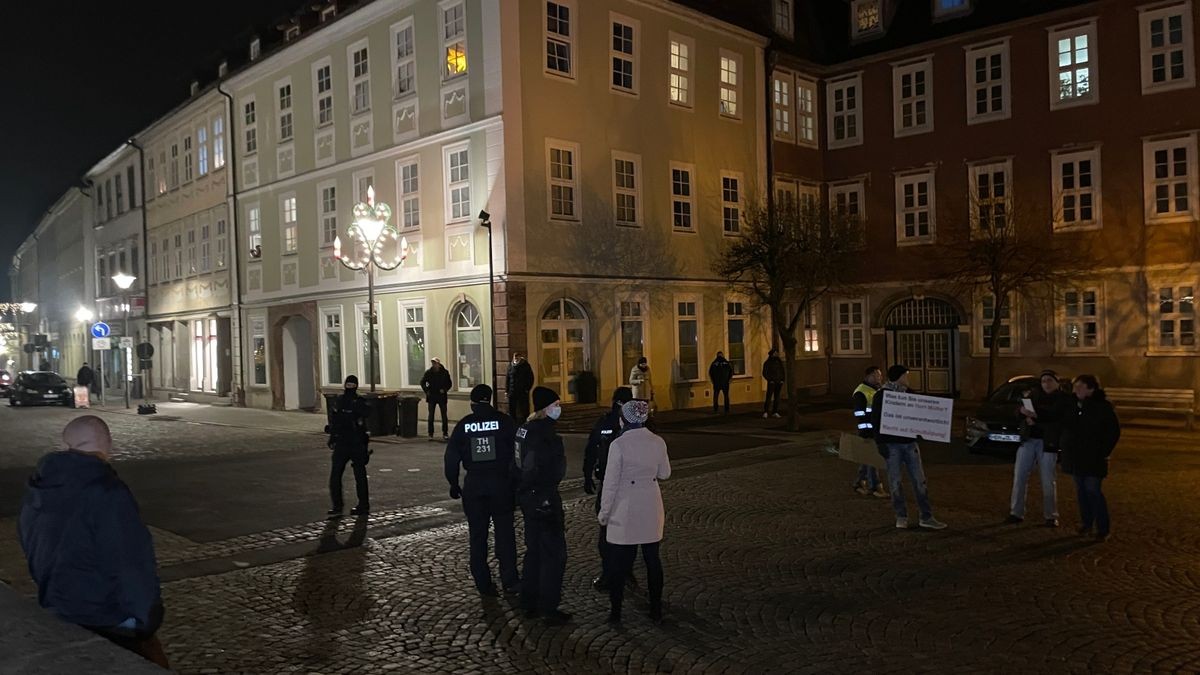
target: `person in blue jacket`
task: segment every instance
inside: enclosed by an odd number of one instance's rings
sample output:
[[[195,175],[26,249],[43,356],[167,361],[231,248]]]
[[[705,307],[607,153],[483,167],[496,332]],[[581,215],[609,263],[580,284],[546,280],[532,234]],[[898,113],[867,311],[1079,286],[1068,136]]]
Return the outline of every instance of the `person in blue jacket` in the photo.
[[[133,494],[109,463],[112,441],[108,425],[99,417],[87,415],[74,418],[63,430],[65,450],[48,453],[40,461],[23,500],[17,529],[41,606],[68,622],[78,624],[161,666],[168,667],[163,648],[155,636],[164,614],[152,536],[142,520]]]

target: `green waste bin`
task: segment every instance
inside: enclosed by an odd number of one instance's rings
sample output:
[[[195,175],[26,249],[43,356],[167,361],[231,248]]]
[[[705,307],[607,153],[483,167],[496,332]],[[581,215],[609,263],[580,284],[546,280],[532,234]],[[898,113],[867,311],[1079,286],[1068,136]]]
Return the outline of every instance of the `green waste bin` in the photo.
[[[399,410],[399,435],[405,438],[415,438],[418,433],[418,423],[419,407],[421,400],[419,397],[411,396],[405,396],[400,399]]]

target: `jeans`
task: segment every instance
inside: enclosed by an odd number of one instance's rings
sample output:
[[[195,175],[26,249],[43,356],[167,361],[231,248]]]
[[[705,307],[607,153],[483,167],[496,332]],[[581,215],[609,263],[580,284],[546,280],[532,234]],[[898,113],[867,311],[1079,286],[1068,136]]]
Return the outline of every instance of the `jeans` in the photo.
[[[436,402],[428,401],[428,419],[427,423],[428,435],[432,438],[434,431],[434,419],[436,410],[440,407],[442,424],[442,433],[443,437],[448,436],[447,405],[446,401]]]
[[[1056,503],[1056,475],[1057,453],[1045,452],[1043,440],[1031,438],[1022,443],[1017,452],[1014,468],[1014,474],[1010,510],[1011,515],[1024,519],[1027,487],[1030,475],[1035,465],[1039,468],[1043,499],[1043,516],[1046,520],[1059,518]]]
[[[366,465],[368,457],[366,448],[354,449],[338,448],[333,451],[329,486],[333,510],[340,510],[344,507],[343,498],[342,480],[347,462],[351,463],[356,486],[357,506],[361,508],[369,508],[369,495]]]
[[[625,583],[632,570],[636,558],[639,545],[625,545],[609,544],[610,565],[612,577],[609,581],[609,591],[611,612],[618,615],[621,613]],[[644,562],[647,568],[647,576],[650,605],[653,613],[661,613],[662,597],[664,581],[663,568],[659,552],[661,542],[640,545]]]
[[[783,385],[783,382],[768,382],[766,396],[763,409],[764,413],[778,414],[780,405],[780,396]]]
[[[469,490],[463,493],[463,509],[468,521],[470,549],[470,570],[477,588],[486,589],[493,585],[488,559],[488,545],[489,525],[494,525],[496,556],[499,564],[501,581],[505,588],[513,588],[518,584],[517,556],[514,523],[513,499],[511,493],[476,494]]]
[[[869,490],[873,491],[880,486],[880,481],[877,469],[873,466],[867,464],[863,464],[859,466],[855,487],[866,481]]]
[[[890,485],[892,504],[897,518],[907,518],[907,508],[903,492],[901,466],[905,467],[912,483],[920,513],[920,519],[925,520],[932,518],[931,506],[928,497],[926,479],[922,465],[918,445],[914,442],[907,443],[890,443],[885,445],[888,452],[887,460],[887,469]]]
[[[724,385],[714,385],[713,396],[713,409],[714,413],[718,412],[718,403],[721,394],[724,394],[724,412],[728,414],[730,403],[729,399],[730,387],[729,383]]]
[[[1102,536],[1108,535],[1110,531],[1110,519],[1106,499],[1102,492],[1103,477],[1074,475],[1074,481],[1076,485],[1081,521],[1081,527],[1085,530],[1091,530],[1094,523],[1097,535]]]

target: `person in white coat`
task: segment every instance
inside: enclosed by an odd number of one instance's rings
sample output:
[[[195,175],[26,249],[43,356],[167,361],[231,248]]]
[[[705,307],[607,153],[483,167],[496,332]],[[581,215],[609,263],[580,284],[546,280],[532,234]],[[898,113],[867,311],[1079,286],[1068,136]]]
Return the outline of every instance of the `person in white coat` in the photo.
[[[653,387],[649,368],[647,358],[643,356],[639,358],[637,363],[631,370],[629,376],[629,385],[632,389],[634,399],[640,399],[649,402],[652,407],[653,395]]]
[[[625,580],[631,572],[640,545],[647,570],[651,619],[657,622],[662,620],[663,569],[659,551],[664,529],[665,515],[658,481],[668,479],[671,471],[665,440],[644,427],[649,415],[649,401],[635,399],[622,405],[623,433],[610,445],[605,474],[605,483],[598,520],[606,529],[610,560],[610,623],[620,623]]]

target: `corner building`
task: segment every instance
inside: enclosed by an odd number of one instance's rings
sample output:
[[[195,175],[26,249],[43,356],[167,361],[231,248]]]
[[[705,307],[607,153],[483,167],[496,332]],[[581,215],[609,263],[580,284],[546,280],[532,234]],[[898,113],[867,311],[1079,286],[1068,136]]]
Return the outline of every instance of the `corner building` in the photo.
[[[766,132],[762,37],[665,0],[460,0],[375,2],[324,13],[310,30],[289,31],[277,48],[251,52],[252,61],[221,84],[234,97],[230,129],[236,189],[234,231],[239,232],[243,370],[247,405],[274,408],[318,408],[322,394],[353,372],[366,385],[369,313],[365,274],[348,270],[332,257],[335,236],[345,237],[354,204],[365,200],[368,187],[394,210],[391,223],[411,248],[402,268],[375,275],[379,388],[414,393],[431,357],[440,357],[452,375],[451,416],[466,414],[469,389],[503,374],[513,351],[526,352],[539,384],[554,388],[569,402],[588,397],[576,384],[595,377],[601,397],[624,382],[639,355],[649,358],[660,408],[711,404],[706,368],[718,349],[730,354],[741,375],[732,388],[734,401],[761,400],[760,366],[769,336],[745,299],[732,297],[710,268],[726,240],[739,232],[743,208],[764,185]],[[489,232],[481,226],[480,211],[490,214],[496,302],[489,302]]]

